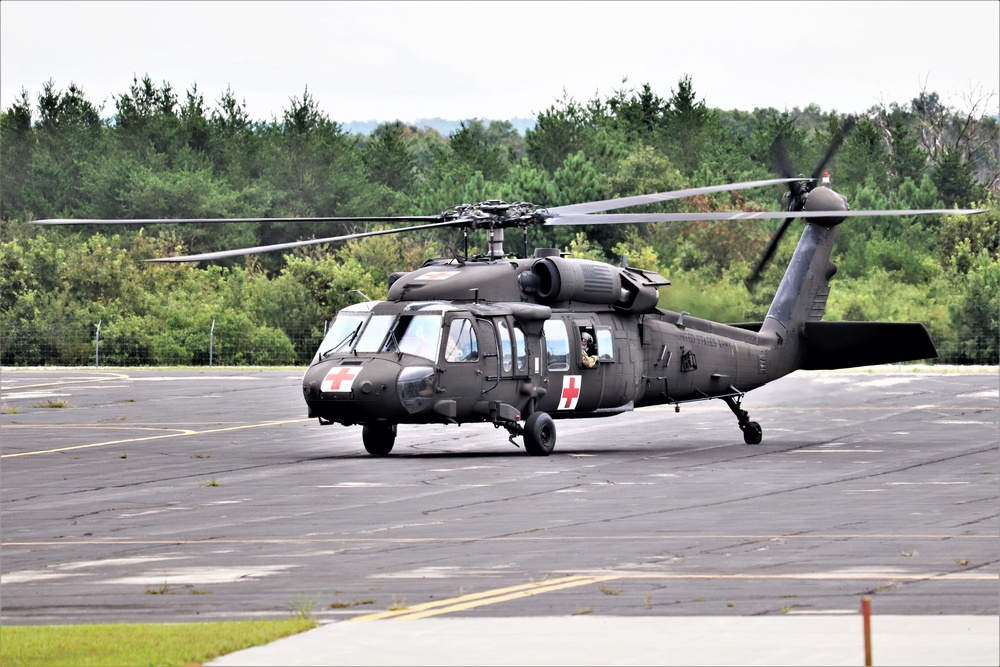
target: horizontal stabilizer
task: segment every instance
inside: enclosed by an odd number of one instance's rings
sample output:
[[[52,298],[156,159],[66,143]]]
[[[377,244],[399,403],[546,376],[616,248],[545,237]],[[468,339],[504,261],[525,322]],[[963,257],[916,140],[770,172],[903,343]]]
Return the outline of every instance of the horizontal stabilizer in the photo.
[[[847,368],[937,358],[937,352],[925,326],[919,323],[856,322],[842,321],[818,321],[804,323],[803,334],[805,352],[801,368],[808,370]]]
[[[756,333],[760,331],[763,325],[763,322],[742,322],[740,323],[729,323],[728,325],[733,327],[742,329]]]

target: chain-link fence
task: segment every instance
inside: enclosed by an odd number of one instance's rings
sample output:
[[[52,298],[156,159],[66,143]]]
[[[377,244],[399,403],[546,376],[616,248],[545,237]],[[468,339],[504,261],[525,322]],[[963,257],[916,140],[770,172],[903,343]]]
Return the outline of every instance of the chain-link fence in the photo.
[[[324,335],[325,325],[307,330],[291,331],[265,327],[238,329],[211,326],[201,333],[188,330],[177,332],[122,332],[104,322],[104,327],[96,327],[90,332],[70,329],[38,331],[30,326],[8,328],[0,333],[0,363],[4,366],[106,366],[121,367],[150,366],[245,366],[308,365]]]
[[[150,332],[122,331],[113,323],[100,323],[89,331],[78,329],[47,329],[43,331],[28,325],[5,327],[0,333],[0,366],[99,366],[127,367],[144,366],[247,366],[308,365],[326,332],[326,322],[310,329],[291,330],[266,327],[216,326],[214,321],[202,331],[191,330]],[[957,347],[953,344],[937,344],[939,358],[928,362],[939,364],[997,364],[998,332],[982,331],[970,344],[987,355],[970,353],[969,346]]]

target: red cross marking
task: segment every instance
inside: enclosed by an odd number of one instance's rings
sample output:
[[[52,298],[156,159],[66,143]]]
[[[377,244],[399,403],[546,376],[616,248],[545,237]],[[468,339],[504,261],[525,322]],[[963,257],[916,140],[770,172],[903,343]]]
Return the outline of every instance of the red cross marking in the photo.
[[[338,367],[331,370],[325,378],[322,384],[323,391],[348,391],[355,378],[360,371],[360,367]],[[346,381],[347,387],[341,390],[341,387]]]
[[[564,386],[562,391],[561,398],[565,400],[565,404],[560,405],[559,409],[573,409],[581,392],[580,388],[576,384],[580,376],[568,376],[564,381]]]
[[[457,274],[457,271],[433,271],[424,274],[424,275],[420,277],[424,280],[433,281],[444,280],[449,278]]]

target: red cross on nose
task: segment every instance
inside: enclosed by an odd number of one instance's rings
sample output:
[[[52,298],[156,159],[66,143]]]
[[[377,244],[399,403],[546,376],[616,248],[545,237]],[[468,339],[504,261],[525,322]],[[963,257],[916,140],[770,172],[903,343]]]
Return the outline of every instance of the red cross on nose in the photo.
[[[325,378],[322,384],[322,390],[327,392],[336,391],[349,391],[354,379],[360,371],[360,367],[338,367],[331,370]],[[346,383],[346,387],[342,386]]]

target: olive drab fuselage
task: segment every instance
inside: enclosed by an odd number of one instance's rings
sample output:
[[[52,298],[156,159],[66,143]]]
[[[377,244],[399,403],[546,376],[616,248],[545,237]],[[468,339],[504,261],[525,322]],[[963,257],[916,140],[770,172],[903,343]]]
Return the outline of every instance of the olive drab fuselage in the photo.
[[[436,261],[394,280],[386,301],[361,303],[339,313],[304,377],[303,388],[310,415],[323,423],[370,424],[492,422],[509,426],[539,410],[556,418],[608,416],[641,406],[737,395],[768,382],[767,348],[756,331],[711,322],[657,308],[658,288],[670,283],[655,273],[584,260],[568,259],[542,251],[532,258],[485,261]],[[599,362],[591,369],[584,364],[581,335],[590,333]]]

